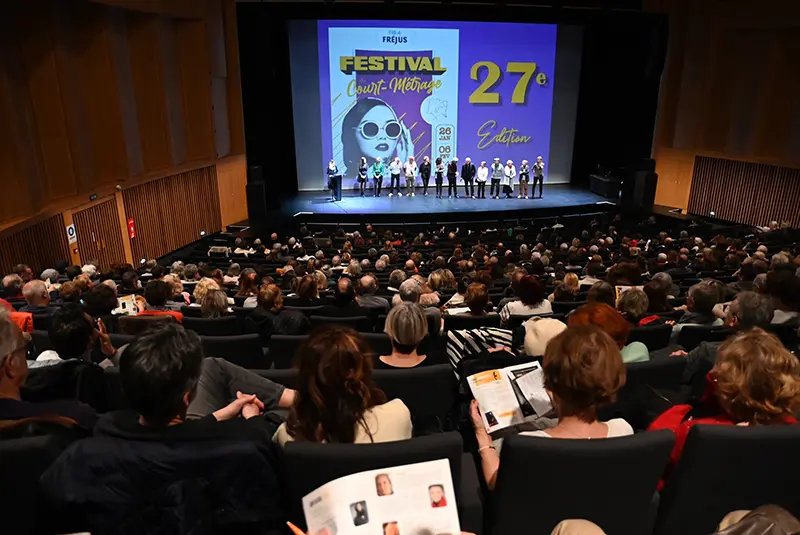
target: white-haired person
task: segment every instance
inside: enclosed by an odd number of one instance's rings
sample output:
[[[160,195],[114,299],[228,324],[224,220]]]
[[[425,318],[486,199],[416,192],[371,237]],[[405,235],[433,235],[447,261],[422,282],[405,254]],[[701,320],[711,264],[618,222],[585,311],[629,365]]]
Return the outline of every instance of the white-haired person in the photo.
[[[530,167],[527,160],[522,160],[521,165],[519,171],[519,193],[517,198],[519,199],[523,198],[528,199],[528,186],[530,175]]]
[[[533,173],[534,173],[532,189],[532,193],[535,198],[535,190],[538,182],[539,188],[539,198],[542,198],[544,171],[545,164],[541,155],[536,158],[537,159],[533,166]]]
[[[458,197],[457,181],[458,177],[458,163],[459,159],[455,157],[448,163],[447,168],[448,192],[448,198],[451,198],[454,194],[456,199]]]
[[[491,174],[490,197],[494,197],[495,199],[499,199],[500,190],[500,186],[504,176],[504,169],[499,157],[495,157],[491,169]]]
[[[502,183],[503,187],[503,192],[506,196],[507,199],[510,198],[513,191],[513,186],[514,180],[517,176],[517,172],[512,160],[508,159],[503,171],[504,172],[503,177]]]
[[[335,160],[331,159],[326,170],[327,174],[328,186],[331,192],[331,200],[335,201],[341,197],[341,177],[337,166]]]
[[[465,196],[475,199],[474,180],[476,174],[476,170],[475,166],[472,162],[470,157],[466,157],[461,170],[461,177],[465,184]]]
[[[399,157],[396,157],[389,165],[390,178],[390,182],[389,197],[394,197],[395,186],[399,197],[402,197],[400,182],[400,176],[403,169],[403,165]]]
[[[476,180],[477,186],[477,198],[485,199],[485,189],[486,183],[488,179],[489,173],[489,169],[486,164],[486,161],[482,161],[480,165],[477,170],[477,176]]]
[[[409,155],[407,161],[404,165],[404,169],[406,182],[406,190],[407,196],[411,197],[415,196],[415,186],[418,167],[413,155]]]

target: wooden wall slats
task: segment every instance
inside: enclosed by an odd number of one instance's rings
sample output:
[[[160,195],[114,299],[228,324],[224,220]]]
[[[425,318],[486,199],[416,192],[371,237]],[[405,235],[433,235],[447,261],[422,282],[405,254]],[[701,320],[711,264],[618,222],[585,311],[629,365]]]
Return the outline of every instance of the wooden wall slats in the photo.
[[[175,57],[179,72],[179,79],[183,112],[186,155],[188,161],[214,159],[215,155],[212,110],[211,73],[211,62],[205,26],[202,21],[186,20],[174,20],[172,25],[175,44]]]
[[[123,195],[126,218],[134,217],[137,236],[131,242],[131,248],[134,260],[154,258],[161,256],[199,239],[201,230],[209,234],[222,230],[216,166],[209,166],[204,168],[182,173],[124,190]]]
[[[134,91],[137,105],[136,109],[139,126],[139,138],[141,142],[143,163],[145,171],[154,171],[164,169],[174,165],[165,84],[161,32],[162,21],[155,15],[142,15],[132,14],[127,17],[126,28],[130,50],[130,61]]]
[[[781,222],[787,221],[794,227],[800,226],[800,169],[796,169],[765,164],[698,156],[695,160],[690,196],[688,202],[688,212],[709,217],[712,210],[718,218],[745,224],[763,225],[773,220]]]
[[[123,239],[119,225],[116,200],[113,196],[108,200],[72,214],[79,242],[81,259],[84,263],[93,260],[99,261],[101,269],[106,269],[115,263],[122,263],[125,258]]]
[[[69,259],[69,251],[63,216],[59,214],[38,223],[10,236],[0,239],[0,273],[6,274],[11,272],[14,266],[20,263],[24,263],[30,265],[36,275],[60,261]]]
[[[217,165],[217,179],[219,191],[221,222],[223,226],[239,223],[247,218],[247,203],[246,194],[247,172],[246,158],[242,155],[230,157],[220,161]]]
[[[244,144],[236,39],[235,1],[228,0],[157,0],[151,1],[27,0],[6,5],[0,20],[0,188],[15,194],[0,197],[0,236],[5,236],[56,214],[82,208],[92,194],[112,195],[115,185],[133,186],[192,167],[214,163],[220,155],[243,154]],[[231,115],[229,106],[237,107]]]

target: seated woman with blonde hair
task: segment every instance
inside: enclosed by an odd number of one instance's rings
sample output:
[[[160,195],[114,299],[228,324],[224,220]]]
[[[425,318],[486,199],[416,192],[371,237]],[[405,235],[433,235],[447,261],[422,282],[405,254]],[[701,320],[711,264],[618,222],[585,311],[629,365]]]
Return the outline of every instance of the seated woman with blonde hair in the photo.
[[[392,348],[391,354],[384,356],[380,356],[376,364],[377,369],[407,368],[428,366],[447,363],[447,359],[417,354],[419,345],[429,333],[429,324],[422,307],[418,303],[401,302],[391,309],[387,317],[384,330],[391,342]]]
[[[272,439],[281,445],[291,441],[342,443],[371,443],[396,441],[412,438],[411,412],[399,398],[388,402],[385,393],[375,385],[372,376],[373,367],[369,347],[362,335],[351,329],[333,326],[316,330],[300,347],[296,361],[298,370],[297,389],[287,422],[281,424]]]
[[[634,429],[623,419],[614,419],[604,422],[598,420],[597,413],[599,408],[615,401],[617,392],[624,386],[626,378],[625,368],[617,345],[612,338],[598,327],[591,325],[569,326],[547,344],[542,363],[544,386],[551,400],[558,418],[556,426],[546,430],[519,433],[527,436],[568,439],[598,439],[631,435]],[[494,489],[500,462],[500,456],[491,437],[485,428],[477,401],[473,400],[470,409],[471,417],[475,430],[484,478],[489,488]]]
[[[580,285],[580,281],[578,275],[574,273],[567,273],[564,277],[563,281],[557,287],[560,291],[557,297],[556,292],[552,292],[548,297],[549,302],[557,301],[575,301],[575,296],[579,293]]]
[[[758,328],[753,328],[730,337],[718,348],[715,365],[708,374],[706,391],[698,404],[675,405],[655,419],[650,426],[649,430],[670,429],[676,434],[676,440],[665,475],[669,474],[679,460],[686,438],[692,426],[698,424],[737,425],[751,426],[760,425],[790,425],[798,423],[794,415],[800,407],[800,362],[797,357],[787,350],[777,337]]]

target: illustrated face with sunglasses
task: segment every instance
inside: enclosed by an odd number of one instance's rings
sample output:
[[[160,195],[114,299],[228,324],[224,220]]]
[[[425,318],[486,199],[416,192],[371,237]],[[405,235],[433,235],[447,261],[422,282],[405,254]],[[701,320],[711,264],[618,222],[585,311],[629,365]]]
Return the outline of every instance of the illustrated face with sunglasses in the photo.
[[[403,123],[399,121],[393,110],[385,105],[378,105],[369,110],[362,118],[358,126],[354,127],[355,138],[361,153],[370,159],[381,158],[384,162],[391,161],[391,156],[396,153],[401,161],[405,161],[408,155],[413,155],[413,145],[411,141],[410,133]]]

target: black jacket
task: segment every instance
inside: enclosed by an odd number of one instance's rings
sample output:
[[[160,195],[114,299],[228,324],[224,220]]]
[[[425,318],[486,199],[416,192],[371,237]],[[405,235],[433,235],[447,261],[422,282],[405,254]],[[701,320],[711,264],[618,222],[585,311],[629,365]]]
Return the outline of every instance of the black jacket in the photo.
[[[253,533],[272,534],[285,533],[280,502],[281,489],[274,468],[276,464],[267,433],[255,426],[244,433],[253,433],[249,441],[241,432],[231,439],[221,438],[214,432],[185,441],[178,432],[172,441],[131,439],[118,432],[118,437],[108,434],[82,440],[70,446],[41,477],[41,488],[59,523],[59,532],[88,531],[94,534],[176,534]],[[231,421],[216,423],[237,425],[252,423]]]
[[[429,163],[422,163],[419,168],[420,176],[423,178],[430,178],[431,174],[431,164]]]
[[[470,180],[475,177],[476,173],[476,168],[474,164],[471,163],[467,164],[463,164],[461,172],[461,176],[465,181]]]
[[[457,164],[456,162],[452,161],[448,163],[447,168],[447,176],[449,180],[453,179],[456,177],[458,169]]]

